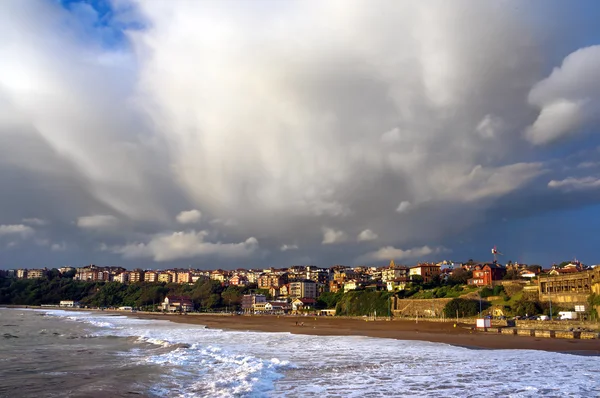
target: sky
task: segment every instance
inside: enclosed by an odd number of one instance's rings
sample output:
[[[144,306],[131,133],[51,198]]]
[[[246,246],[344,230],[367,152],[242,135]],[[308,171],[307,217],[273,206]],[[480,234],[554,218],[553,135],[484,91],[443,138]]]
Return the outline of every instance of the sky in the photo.
[[[600,226],[600,7],[595,1],[385,1],[381,0],[271,1],[91,1],[25,0],[0,2],[0,269],[92,264],[163,269],[173,267],[216,268],[354,265],[413,264],[420,261],[492,261],[491,247],[503,253],[499,260],[546,265],[576,258],[588,264],[599,263],[596,232]]]

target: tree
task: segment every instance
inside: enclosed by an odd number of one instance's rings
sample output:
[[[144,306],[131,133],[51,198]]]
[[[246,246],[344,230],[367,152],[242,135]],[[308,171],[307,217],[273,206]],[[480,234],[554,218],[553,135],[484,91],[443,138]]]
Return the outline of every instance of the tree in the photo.
[[[525,300],[520,300],[515,304],[514,309],[515,314],[519,316],[530,316],[538,314],[541,312],[541,308],[538,302]]]
[[[221,295],[222,300],[224,305],[225,304],[228,306],[238,306],[241,304],[242,294],[242,288],[235,286],[230,286],[225,289]]]
[[[451,318],[456,317],[458,310],[458,315],[462,317],[468,317],[477,315],[479,312],[480,301],[476,300],[459,298],[455,298],[446,304],[443,311],[446,317]],[[487,302],[481,302],[486,306],[482,306],[483,309],[487,308],[488,304]]]
[[[529,271],[533,272],[537,274],[541,272],[542,271],[542,267],[539,265],[530,265],[525,268]]]
[[[507,271],[503,278],[505,280],[515,280],[520,279],[520,275],[517,270],[511,269]]]
[[[472,273],[471,271],[467,271],[462,268],[459,268],[454,270],[448,279],[448,284],[453,285],[463,285],[467,284],[468,279],[472,278]]]
[[[344,294],[343,290],[339,290],[335,293],[331,292],[326,292],[321,294],[316,304],[317,308],[322,309],[328,309],[335,308],[337,304],[343,296]]]

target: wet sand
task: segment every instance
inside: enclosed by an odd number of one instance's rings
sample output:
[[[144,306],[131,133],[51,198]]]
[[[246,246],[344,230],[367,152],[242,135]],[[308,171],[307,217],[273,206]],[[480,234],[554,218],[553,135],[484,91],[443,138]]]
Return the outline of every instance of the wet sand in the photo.
[[[366,321],[362,319],[355,319],[331,317],[259,316],[176,315],[128,313],[117,312],[120,314],[140,318],[165,320],[180,323],[203,325],[210,328],[243,331],[284,332],[299,334],[327,336],[362,336],[403,340],[413,340],[426,341],[480,349],[530,349],[586,355],[600,355],[600,340],[559,339],[531,337],[479,332],[471,330],[473,324],[458,324],[455,328],[453,322],[436,322],[401,320],[391,320]],[[304,322],[304,327],[295,324]]]

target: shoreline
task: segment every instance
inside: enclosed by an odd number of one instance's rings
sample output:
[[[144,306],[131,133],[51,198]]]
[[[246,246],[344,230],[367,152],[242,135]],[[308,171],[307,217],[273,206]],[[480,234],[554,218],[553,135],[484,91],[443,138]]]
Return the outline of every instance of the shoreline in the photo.
[[[385,338],[408,341],[422,341],[446,344],[473,349],[529,349],[583,355],[600,356],[600,340],[556,339],[487,333],[471,330],[472,325],[462,323],[454,327],[454,322],[437,322],[398,320],[365,321],[357,319],[326,317],[282,316],[233,316],[229,317],[209,315],[196,316],[184,315],[142,314],[130,313],[125,315],[142,319],[167,320],[177,323],[203,325],[209,328],[240,331],[277,332],[318,336],[348,336]],[[296,326],[296,322],[304,322],[304,326]]]
[[[430,322],[420,319],[418,323],[411,320],[369,320],[350,318],[298,316],[282,315],[248,315],[230,316],[203,314],[193,315],[138,313],[90,309],[81,309],[59,308],[63,310],[72,310],[115,315],[122,315],[138,319],[167,320],[176,323],[207,326],[207,328],[224,330],[300,334],[318,336],[347,336],[385,338],[408,341],[422,341],[452,345],[473,349],[495,349],[538,350],[579,355],[600,356],[600,339],[563,339],[488,333],[471,330],[472,324],[459,323],[454,328],[454,322]],[[51,308],[27,306],[32,309],[49,309]],[[4,308],[25,308],[25,306],[7,306]]]

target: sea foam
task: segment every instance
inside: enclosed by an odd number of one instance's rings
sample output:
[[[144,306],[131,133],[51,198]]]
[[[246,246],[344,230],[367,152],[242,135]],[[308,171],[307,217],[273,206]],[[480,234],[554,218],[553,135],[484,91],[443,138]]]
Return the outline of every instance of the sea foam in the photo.
[[[160,346],[159,350],[136,351],[136,360],[159,365],[165,369],[164,375],[155,384],[153,393],[160,396],[181,397],[258,397],[269,396],[310,397],[333,396],[355,397],[372,396],[419,396],[436,397],[459,396],[498,396],[517,397],[562,396],[583,397],[596,396],[600,390],[600,362],[598,358],[531,350],[474,350],[437,343],[345,336],[314,336],[273,333],[226,331],[162,321],[129,318],[121,316],[108,316],[96,313],[50,311],[49,314],[88,324],[100,335],[135,336],[142,341]]]

